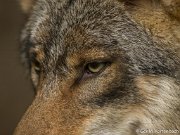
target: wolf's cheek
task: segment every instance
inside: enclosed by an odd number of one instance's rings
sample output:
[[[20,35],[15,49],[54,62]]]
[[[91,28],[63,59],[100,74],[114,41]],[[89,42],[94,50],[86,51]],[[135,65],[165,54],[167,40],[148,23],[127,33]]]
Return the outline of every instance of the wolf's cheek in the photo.
[[[104,135],[110,135],[108,134],[115,135],[139,135],[143,133],[146,128],[146,133],[152,134],[159,130],[164,129],[169,129],[173,130],[177,129],[179,121],[179,113],[172,113],[177,111],[179,108],[179,99],[178,95],[180,94],[179,84],[173,79],[166,76],[142,75],[144,76],[139,76],[135,79],[135,83],[139,90],[139,92],[143,98],[140,98],[143,100],[139,104],[129,105],[122,106],[116,109],[117,106],[106,107],[101,110],[98,110],[84,125],[84,130],[83,135],[89,135],[93,134],[95,135],[100,133]]]

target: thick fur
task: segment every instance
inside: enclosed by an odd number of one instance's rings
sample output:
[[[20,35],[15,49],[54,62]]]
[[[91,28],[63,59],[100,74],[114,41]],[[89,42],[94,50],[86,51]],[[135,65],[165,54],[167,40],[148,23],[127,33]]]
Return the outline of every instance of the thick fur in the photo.
[[[100,0],[39,0],[35,2],[30,17],[22,34],[22,55],[24,62],[31,74],[32,80],[36,90],[36,97],[19,124],[14,134],[17,135],[139,135],[146,131],[146,134],[164,134],[168,135],[173,134],[180,135],[180,82],[179,31],[177,30],[180,26],[177,17],[172,19],[170,14],[163,7],[168,4],[160,1],[153,4],[153,1],[146,3],[142,0],[136,1]],[[88,75],[85,71],[86,64],[97,61],[109,63],[100,74]],[[161,15],[158,21],[156,18],[159,14]],[[148,11],[154,10],[153,13]]]

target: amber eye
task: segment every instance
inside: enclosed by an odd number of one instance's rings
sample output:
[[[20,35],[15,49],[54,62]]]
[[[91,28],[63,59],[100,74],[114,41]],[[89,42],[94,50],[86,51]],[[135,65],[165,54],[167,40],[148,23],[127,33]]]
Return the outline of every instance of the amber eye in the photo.
[[[107,63],[105,62],[95,62],[87,64],[86,69],[87,73],[99,73],[100,72],[106,67]]]

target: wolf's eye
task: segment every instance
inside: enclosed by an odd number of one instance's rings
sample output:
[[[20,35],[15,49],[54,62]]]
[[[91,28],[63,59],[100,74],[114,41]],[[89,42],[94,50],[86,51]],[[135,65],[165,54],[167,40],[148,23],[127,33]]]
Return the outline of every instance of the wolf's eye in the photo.
[[[41,70],[39,62],[35,60],[35,62],[34,60],[31,64],[31,76],[33,83],[35,87],[37,86],[39,82],[39,78]]]
[[[36,74],[39,74],[41,70],[40,65],[41,64],[37,61],[34,61],[32,64],[32,66]]]
[[[107,63],[108,62],[93,62],[86,65],[86,72],[89,73],[93,74],[94,73],[99,73],[100,72],[106,67]]]

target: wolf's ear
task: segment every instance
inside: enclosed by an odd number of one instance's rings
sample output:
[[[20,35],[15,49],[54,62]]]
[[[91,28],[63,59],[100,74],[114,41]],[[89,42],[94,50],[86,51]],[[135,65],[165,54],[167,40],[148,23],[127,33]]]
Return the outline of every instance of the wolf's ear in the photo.
[[[167,12],[175,17],[180,20],[180,0],[161,0],[164,7]]]
[[[131,6],[136,7],[140,7],[149,8],[153,10],[153,8],[159,7],[163,7],[166,12],[170,15],[175,17],[176,18],[180,20],[180,0],[122,0],[125,1],[125,5],[128,5],[129,8],[129,5],[131,9],[133,7]]]
[[[20,2],[21,7],[23,11],[23,12],[28,13],[30,12],[36,0],[19,0]]]

